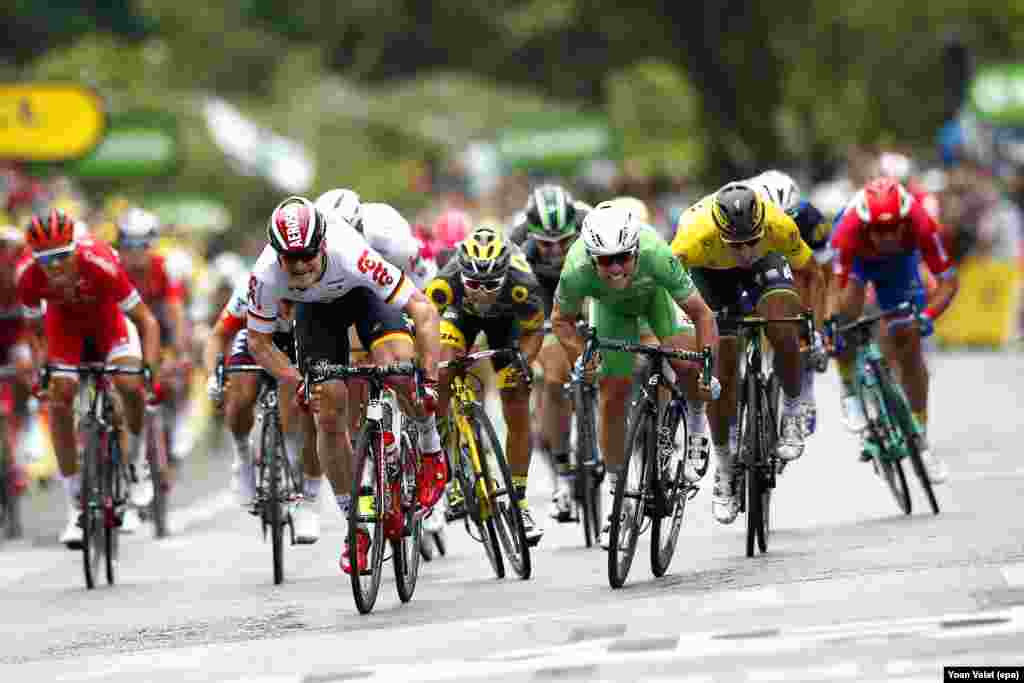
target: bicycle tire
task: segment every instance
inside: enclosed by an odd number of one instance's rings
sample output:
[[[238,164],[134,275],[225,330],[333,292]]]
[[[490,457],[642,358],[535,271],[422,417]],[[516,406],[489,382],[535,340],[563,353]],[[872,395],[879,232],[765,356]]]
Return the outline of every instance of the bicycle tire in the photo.
[[[933,515],[938,515],[941,510],[934,492],[934,489],[923,463],[920,452],[920,444],[917,438],[913,415],[907,398],[901,387],[893,383],[890,375],[886,374],[885,393],[891,406],[895,409],[893,413],[898,417],[896,421],[908,445],[908,451],[913,469],[926,495]]]
[[[101,541],[102,529],[100,522],[102,503],[98,466],[99,454],[103,444],[103,435],[99,430],[99,425],[92,423],[82,428],[86,449],[82,459],[81,478],[81,504],[80,525],[82,529],[82,549],[84,575],[87,589],[95,589],[103,549]]]
[[[108,432],[106,439],[109,454],[102,464],[103,474],[102,478],[104,498],[103,522],[105,569],[107,584],[114,585],[116,581],[120,532],[116,517],[118,509],[124,509],[124,499],[118,485],[123,480],[124,464],[120,448],[118,431]]]
[[[464,467],[470,463],[469,454],[462,452],[462,448],[468,450],[469,446],[462,443],[463,435],[457,431],[455,440],[457,455],[454,469],[463,496],[466,513],[464,519],[467,531],[471,523],[475,526],[479,535],[479,541],[484,547],[485,553],[497,578],[501,579],[505,577],[505,570],[503,557],[498,539],[491,519],[482,520],[480,503],[478,499],[475,484],[475,479],[471,480]],[[480,473],[474,473],[474,478],[483,475]],[[475,433],[472,438],[477,439]]]
[[[746,541],[745,552],[747,557],[754,557],[755,544],[759,544],[758,535],[763,533],[763,502],[762,441],[760,396],[756,377],[748,375],[745,381],[747,396],[745,415],[744,436],[746,441],[744,466],[745,472],[744,480],[746,501]]]
[[[649,469],[648,462],[652,430],[648,428],[651,418],[645,401],[641,400],[633,405],[627,424],[624,459],[614,492],[608,551],[608,577],[611,588],[620,588],[624,585],[633,561],[644,515],[645,497],[649,487],[647,479]],[[637,487],[627,491],[631,472],[639,473]],[[636,461],[636,445],[640,443],[640,460]],[[623,539],[622,534],[625,526],[627,536]]]
[[[381,435],[373,422],[365,424],[359,433],[356,448],[356,467],[353,475],[351,504],[349,512],[347,537],[352,569],[350,574],[354,600],[360,614],[367,614],[372,610],[378,596],[382,577],[385,537],[382,511],[384,511],[382,447]],[[370,534],[370,545],[366,572],[360,572],[358,565],[358,555],[357,532],[360,528]],[[374,506],[365,514],[361,511],[360,498],[364,495],[372,496]],[[370,577],[364,586],[365,576]]]
[[[762,415],[762,450],[765,466],[762,471],[761,508],[761,522],[758,535],[758,546],[761,553],[767,552],[767,542],[771,534],[771,512],[772,492],[775,486],[778,460],[777,450],[779,437],[780,401],[782,391],[780,379],[773,372],[770,376],[767,388],[762,387],[767,393],[763,396],[768,406],[767,416]]]
[[[11,427],[11,423],[6,416],[0,415],[0,527],[5,538],[11,540],[21,538],[23,533],[22,517],[21,513],[22,495],[17,492],[15,488],[16,483],[13,478],[14,473],[14,450],[12,438],[12,434],[8,431]]]
[[[887,452],[888,444],[885,431],[894,426],[890,424],[879,424],[872,422],[869,426],[870,433],[879,447],[880,452],[875,458],[881,476],[895,499],[897,506],[904,515],[912,514],[912,500],[900,456]],[[888,423],[893,419],[893,415],[888,409],[888,405],[885,399],[884,388],[863,386],[861,396],[862,405],[866,415],[879,415]],[[876,376],[883,387],[890,380],[882,368],[876,368]],[[875,402],[874,410],[869,409],[869,402]]]
[[[163,538],[168,535],[167,514],[167,494],[164,468],[168,462],[167,453],[168,436],[165,424],[158,410],[149,423],[147,431],[146,457],[149,463],[154,492],[154,496],[149,508],[150,515],[153,520],[154,538]]]
[[[481,467],[490,494],[489,509],[498,512],[487,521],[492,521],[505,556],[515,573],[523,580],[529,579],[532,573],[530,549],[526,537],[522,513],[509,466],[493,425],[481,406],[473,406],[472,419],[476,425],[478,445],[484,447],[479,450]],[[496,468],[499,480],[495,478],[492,467]],[[493,461],[487,457],[488,452],[493,457]]]
[[[272,563],[273,581],[276,586],[284,581],[284,529],[286,515],[283,508],[285,504],[282,460],[287,460],[282,452],[283,440],[273,419],[264,419],[262,431],[262,454],[266,464],[269,477],[269,490],[263,505],[268,506],[267,515],[270,528],[272,551]]]
[[[417,584],[422,548],[422,520],[418,514],[417,489],[417,455],[407,434],[403,434],[401,439],[400,468],[401,509],[404,516],[404,531],[401,537],[392,541],[392,553],[397,592],[402,603],[408,602],[412,597]]]
[[[677,543],[687,500],[687,491],[683,462],[677,462],[675,470],[667,479],[663,477],[661,483],[667,506],[665,517],[655,516],[651,521],[651,564],[653,576],[661,578],[666,573],[673,558]],[[685,432],[681,443],[687,444],[686,415],[685,404],[678,404],[681,409],[679,415],[673,416],[668,413],[674,408],[672,401],[665,406],[661,425],[667,425],[673,437],[680,424]],[[659,453],[652,470],[653,476],[663,476],[657,464],[660,459]],[[664,520],[669,520],[668,527],[662,535]]]
[[[577,433],[576,453],[578,485],[581,492],[583,514],[581,518],[583,522],[584,538],[586,547],[592,547],[599,540],[601,519],[600,480],[596,471],[600,461],[597,449],[594,406],[592,396],[585,393],[582,386],[577,386],[573,394]]]

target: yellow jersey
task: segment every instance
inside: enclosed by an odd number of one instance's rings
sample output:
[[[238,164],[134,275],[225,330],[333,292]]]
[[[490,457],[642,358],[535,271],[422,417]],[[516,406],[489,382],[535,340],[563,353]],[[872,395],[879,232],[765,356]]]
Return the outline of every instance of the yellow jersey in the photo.
[[[712,215],[712,207],[715,194],[705,197],[682,213],[677,224],[677,231],[671,245],[672,252],[688,268],[728,269],[738,267],[733,250],[722,240]],[[812,251],[802,239],[797,225],[793,219],[772,202],[765,201],[764,235],[755,248],[758,259],[770,253],[776,253],[785,256],[794,269],[802,269],[812,257]]]

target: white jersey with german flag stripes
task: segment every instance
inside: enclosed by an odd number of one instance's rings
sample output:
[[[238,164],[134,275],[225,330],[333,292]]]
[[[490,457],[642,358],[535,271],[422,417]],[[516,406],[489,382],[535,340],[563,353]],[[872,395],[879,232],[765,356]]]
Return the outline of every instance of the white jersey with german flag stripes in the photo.
[[[274,333],[280,299],[303,303],[331,302],[340,298],[355,288],[366,288],[386,303],[399,309],[403,308],[416,289],[401,270],[383,258],[357,231],[345,224],[333,223],[327,228],[324,272],[316,283],[305,289],[289,288],[287,274],[279,264],[277,252],[268,245],[259,258],[250,276],[247,295],[248,305],[247,327],[256,332],[267,334]]]

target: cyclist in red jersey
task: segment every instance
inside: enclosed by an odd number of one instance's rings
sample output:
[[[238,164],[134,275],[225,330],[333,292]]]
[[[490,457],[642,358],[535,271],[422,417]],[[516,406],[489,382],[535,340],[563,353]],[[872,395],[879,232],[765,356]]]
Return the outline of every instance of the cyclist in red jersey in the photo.
[[[16,264],[25,252],[23,234],[11,226],[0,226],[0,365],[13,365],[19,370],[18,382],[0,384],[0,402],[9,415],[7,435],[0,434],[0,438],[8,438],[11,446],[9,464],[9,481],[13,481],[15,493],[20,493],[27,487],[28,481],[24,468],[13,459],[16,450],[16,437],[21,431],[29,417],[28,402],[28,389],[31,384],[31,366],[32,352],[28,344],[24,314],[17,300],[14,275]]]
[[[920,340],[933,332],[935,320],[948,308],[959,287],[957,272],[945,250],[935,222],[923,205],[894,178],[882,177],[870,182],[856,194],[834,225],[832,246],[836,253],[834,267],[839,314],[845,321],[861,316],[865,301],[865,289],[870,282],[874,286],[881,311],[892,311],[905,301],[914,304],[914,313],[910,315],[893,314],[883,320],[880,342],[883,353],[900,377],[923,437],[927,426],[928,374]],[[860,404],[852,395],[853,367],[852,349],[839,354],[838,364],[842,383],[842,408],[847,427],[863,435],[866,423]],[[932,483],[941,483],[949,476],[945,464],[931,452],[925,438],[922,457]],[[927,296],[917,267],[922,257],[939,285]],[[865,448],[870,450],[871,444],[865,440]]]
[[[26,230],[26,240],[31,250],[16,266],[17,297],[29,317],[42,318],[49,363],[74,365],[81,362],[86,353],[112,364],[138,367],[141,356],[148,374],[159,360],[159,325],[131,283],[115,252],[105,243],[89,238],[74,240],[74,220],[61,210],[33,216]],[[69,501],[69,519],[60,539],[71,548],[81,547],[82,531],[78,524],[81,484],[74,426],[73,405],[78,383],[76,375],[54,372],[49,387],[51,435]],[[154,493],[142,447],[141,434],[145,404],[143,381],[139,376],[116,376],[112,381],[122,398],[126,440],[125,451],[134,478],[129,497],[136,506],[148,505]],[[40,340],[33,340],[32,348],[41,348]]]

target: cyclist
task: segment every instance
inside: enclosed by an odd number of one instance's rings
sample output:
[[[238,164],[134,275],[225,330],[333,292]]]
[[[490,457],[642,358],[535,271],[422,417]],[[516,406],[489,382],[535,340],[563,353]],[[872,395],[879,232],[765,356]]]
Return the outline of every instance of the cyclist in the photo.
[[[432,242],[430,246],[439,266],[443,268],[454,253],[458,245],[471,231],[473,222],[471,216],[465,211],[455,208],[449,208],[441,213],[432,225],[430,234]]]
[[[592,322],[599,336],[634,342],[639,341],[640,319],[645,317],[662,346],[693,351],[710,345],[717,361],[718,333],[713,314],[695,288],[688,272],[672,254],[668,244],[650,227],[641,222],[633,211],[611,202],[603,202],[595,207],[583,221],[581,238],[570,248],[556,293],[551,322],[571,362],[576,362],[583,350],[584,342],[575,325],[585,297],[594,299]],[[624,459],[625,415],[632,388],[633,357],[628,353],[605,352],[602,356],[599,399],[599,439],[613,491]],[[698,381],[697,365],[691,363],[674,362],[691,402],[687,428],[703,434],[705,419],[704,405],[712,396]],[[687,448],[684,470],[688,481],[699,481],[701,466],[692,458],[700,452]],[[601,534],[602,547],[606,548],[610,522],[606,522]],[[684,324],[677,311],[676,304],[693,322],[693,327]]]
[[[18,304],[15,277],[15,266],[25,253],[23,234],[12,226],[0,225],[0,365],[13,365],[18,371],[18,381],[7,386],[0,386],[0,396],[6,395],[10,397],[13,408],[8,425],[9,435],[0,433],[0,438],[10,438],[10,444],[15,445],[14,440],[32,417],[28,397],[28,389],[31,385],[32,351],[26,338],[25,317],[22,307]],[[15,493],[20,494],[29,485],[25,469],[12,458],[18,449],[12,448],[10,453],[8,481],[13,481]]]
[[[48,358],[51,363],[76,365],[87,355],[95,355],[111,364],[137,367],[141,358],[148,377],[159,361],[159,325],[130,281],[115,252],[105,243],[89,238],[74,240],[74,220],[61,210],[31,216],[25,238],[32,251],[18,265],[16,273],[19,300],[31,317],[43,318]],[[78,526],[81,487],[73,410],[78,381],[76,375],[54,372],[49,387],[49,419],[51,435],[69,501],[69,517],[59,540],[70,547],[81,547],[82,529]],[[142,507],[152,502],[153,488],[141,438],[146,397],[141,377],[125,375],[111,378],[123,401],[127,459],[133,480],[129,498],[134,505]],[[33,339],[31,348],[41,348],[41,341]]]
[[[907,394],[922,440],[922,458],[932,483],[942,483],[949,476],[945,463],[929,449],[926,437],[927,425],[928,373],[921,346],[921,338],[932,334],[934,322],[949,306],[959,287],[957,272],[943,246],[936,224],[924,207],[894,178],[882,177],[871,181],[855,195],[835,226],[831,243],[836,252],[835,272],[836,286],[840,293],[837,313],[846,321],[861,316],[865,300],[865,289],[870,282],[874,285],[878,304],[882,311],[890,311],[909,300],[918,311],[912,315],[890,315],[882,326],[880,344],[884,355],[894,367]],[[853,349],[839,352],[838,367],[842,382],[841,403],[845,422],[852,431],[864,434],[867,419],[853,393]],[[926,300],[917,265],[922,257],[939,284]],[[870,460],[872,444],[865,438],[863,458]]]
[[[250,436],[255,420],[254,411],[259,392],[260,382],[258,375],[247,373],[235,374],[226,380],[222,396],[215,372],[218,355],[226,353],[230,347],[228,365],[247,365],[256,363],[248,349],[248,332],[246,328],[248,287],[246,283],[235,291],[216,323],[204,351],[204,364],[208,374],[207,392],[216,405],[223,403],[226,424],[233,437],[235,455],[232,470],[232,487],[243,507],[251,507],[255,500],[255,471],[250,450]],[[291,515],[296,542],[302,544],[315,543],[319,537],[319,498],[322,476],[322,471],[313,440],[309,438],[301,445],[299,435],[314,433],[307,414],[299,412],[295,394],[282,393],[279,397],[280,416],[289,460],[301,455],[304,472],[303,497],[292,509]],[[294,338],[292,328],[293,306],[289,300],[280,300],[280,312],[272,337],[275,346],[289,357],[294,357]]]
[[[810,277],[819,281],[821,276],[809,248],[801,238],[796,224],[781,208],[763,198],[747,183],[731,183],[694,204],[681,215],[671,250],[690,269],[697,287],[712,309],[734,311],[743,309],[742,299],[749,297],[749,302],[761,316],[770,319],[799,315],[802,306],[794,285],[791,267],[809,272]],[[739,508],[736,459],[736,328],[724,325],[721,331],[723,339],[719,363],[723,398],[711,408],[711,426],[717,461],[712,507],[716,520],[725,525],[734,521]],[[785,462],[802,456],[804,444],[800,397],[801,379],[801,359],[798,329],[793,324],[767,327],[766,332],[774,350],[775,370],[781,381],[783,394],[778,455]]]
[[[826,316],[828,287],[831,277],[831,263],[833,254],[829,245],[832,223],[810,201],[800,199],[799,187],[790,175],[776,170],[768,170],[747,181],[765,198],[773,202],[793,219],[799,230],[801,238],[811,249],[815,261],[821,273],[821,279],[802,276],[802,271],[794,271],[794,279],[806,308],[814,312],[817,330],[813,339],[802,339],[809,347],[810,354],[824,354],[824,347],[820,330]],[[802,369],[801,400],[805,436],[816,432],[817,414],[814,396],[814,380],[815,372],[813,363],[805,362]]]
[[[507,241],[499,227],[485,224],[477,227],[458,245],[455,253],[438,275],[427,287],[427,295],[441,313],[441,359],[448,360],[464,355],[483,331],[491,348],[519,348],[531,363],[541,347],[544,312],[538,282],[518,247]],[[506,451],[514,485],[518,494],[527,542],[532,545],[538,543],[544,531],[533,520],[526,499],[527,479],[531,455],[529,440],[530,433],[529,394],[516,367],[509,358],[493,362],[507,428]],[[448,369],[441,373],[438,416],[447,417],[450,392]]]
[[[344,364],[349,362],[348,328],[354,324],[374,363],[381,364],[412,360],[416,355],[425,374],[425,397],[421,403],[420,446],[423,454],[418,485],[421,505],[431,507],[442,497],[448,473],[434,419],[437,397],[438,320],[434,307],[403,273],[372,249],[355,229],[343,221],[329,221],[309,199],[294,196],[285,199],[272,212],[267,228],[268,243],[254,268],[249,281],[247,322],[249,350],[255,360],[277,378],[283,390],[301,390],[302,374],[272,342],[282,298],[296,301],[296,340],[300,348],[304,368],[319,361]],[[347,386],[341,380],[319,384],[311,391],[316,430],[316,451],[334,489],[339,508],[346,519],[351,503],[352,467],[353,457],[349,429]],[[365,530],[357,529],[357,548],[344,547],[339,564],[346,573],[365,570],[370,539]],[[412,319],[416,327],[415,346],[402,312]]]
[[[509,233],[509,240],[520,247],[536,278],[546,317],[550,317],[554,301],[554,296],[566,255],[578,236],[580,227],[590,207],[581,201],[574,200],[570,193],[559,185],[539,185],[531,192],[524,211],[519,214]],[[571,521],[573,481],[569,468],[568,431],[571,402],[565,397],[563,387],[569,378],[570,366],[564,350],[553,334],[545,339],[537,358],[544,377],[538,403],[541,415],[541,450],[554,465],[557,473],[557,486],[552,497],[552,517],[561,522]]]

